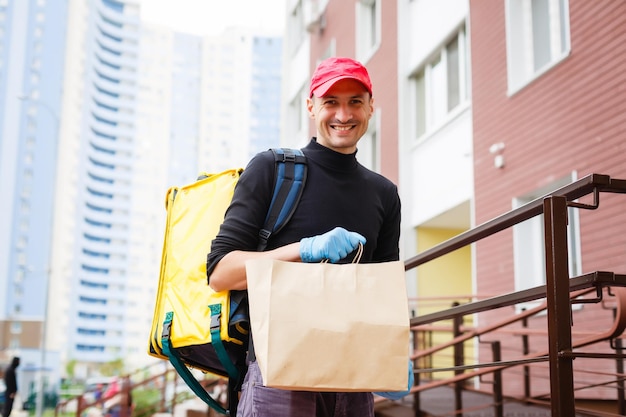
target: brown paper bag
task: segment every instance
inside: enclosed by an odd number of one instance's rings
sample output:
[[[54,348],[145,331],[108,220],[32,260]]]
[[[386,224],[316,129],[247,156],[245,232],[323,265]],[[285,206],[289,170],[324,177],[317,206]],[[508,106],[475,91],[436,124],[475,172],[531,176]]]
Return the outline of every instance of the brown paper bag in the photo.
[[[408,383],[407,369],[409,354],[409,320],[403,263],[399,261],[374,264],[357,264],[299,263],[261,259],[249,261],[246,265],[252,330],[256,357],[266,386],[294,390],[317,391],[395,391],[406,390]]]

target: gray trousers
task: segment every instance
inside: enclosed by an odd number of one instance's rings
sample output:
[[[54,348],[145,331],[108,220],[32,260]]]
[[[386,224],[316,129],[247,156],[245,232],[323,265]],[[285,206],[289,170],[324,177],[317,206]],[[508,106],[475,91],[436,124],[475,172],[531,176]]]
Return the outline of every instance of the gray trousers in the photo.
[[[260,370],[256,362],[251,362],[243,384],[237,413],[237,417],[374,417],[374,411],[373,394],[368,392],[345,393],[293,391],[264,387]]]

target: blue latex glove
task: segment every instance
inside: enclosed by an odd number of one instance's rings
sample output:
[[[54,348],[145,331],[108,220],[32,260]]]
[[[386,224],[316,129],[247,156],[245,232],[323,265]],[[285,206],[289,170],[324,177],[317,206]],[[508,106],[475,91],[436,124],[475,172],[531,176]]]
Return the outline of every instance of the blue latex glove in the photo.
[[[399,400],[401,399],[410,393],[410,390],[414,384],[414,373],[412,361],[409,360],[408,365],[408,387],[406,391],[399,391],[379,392],[375,392],[375,394],[391,400]]]
[[[321,235],[304,238],[300,241],[300,256],[303,262],[319,262],[327,258],[331,263],[335,263],[344,258],[358,247],[359,243],[365,244],[366,240],[363,236],[355,232],[351,232],[341,227],[336,228]]]

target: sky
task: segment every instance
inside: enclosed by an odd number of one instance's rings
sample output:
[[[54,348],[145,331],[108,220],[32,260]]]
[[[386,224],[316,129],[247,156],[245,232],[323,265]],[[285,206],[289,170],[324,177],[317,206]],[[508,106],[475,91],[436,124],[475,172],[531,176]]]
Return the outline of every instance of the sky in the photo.
[[[280,35],[284,32],[286,0],[142,0],[141,7],[141,15],[144,20],[173,28],[179,31],[200,35],[217,35],[221,33],[227,28],[233,26],[241,26],[269,30],[273,34]]]

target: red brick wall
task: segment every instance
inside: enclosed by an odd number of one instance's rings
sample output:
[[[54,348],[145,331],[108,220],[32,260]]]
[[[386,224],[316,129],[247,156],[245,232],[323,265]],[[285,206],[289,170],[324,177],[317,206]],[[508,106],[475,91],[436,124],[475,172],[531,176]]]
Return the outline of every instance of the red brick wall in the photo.
[[[512,96],[507,96],[506,41],[504,1],[499,0],[470,0],[475,186],[475,216],[478,225],[510,210],[513,197],[522,195],[564,177],[575,170],[580,178],[591,173],[608,174],[615,178],[626,179],[626,1],[603,1],[569,0],[570,15],[571,51],[567,58]],[[603,194],[597,211],[580,211],[583,271],[606,270],[626,274],[626,195],[609,195]],[[505,231],[476,245],[476,265],[478,292],[501,293],[514,291],[512,232]],[[585,306],[585,319],[574,318],[575,324],[597,329],[602,328],[602,318],[608,314],[598,312],[596,317],[588,312],[595,307]],[[502,141],[506,147],[503,152],[506,164],[503,169],[495,169],[489,146]]]
[[[397,6],[395,1],[383,1],[382,6],[382,28],[381,45],[372,58],[366,64],[372,80],[375,103],[375,108],[381,109],[381,129],[379,133],[381,165],[381,173],[394,182],[398,183],[398,131],[397,120],[398,116],[397,89]],[[311,74],[319,58],[328,49],[331,42],[335,40],[337,56],[355,57],[356,51],[356,18],[355,14],[356,6],[356,0],[351,1],[341,0],[330,0],[325,11],[326,27],[321,33],[314,32],[311,37]]]
[[[374,89],[375,106],[381,110],[381,131],[379,135],[381,159],[381,173],[397,184],[398,180],[398,97],[397,32],[397,2],[382,0],[382,26],[381,45],[367,65],[370,72]]]

